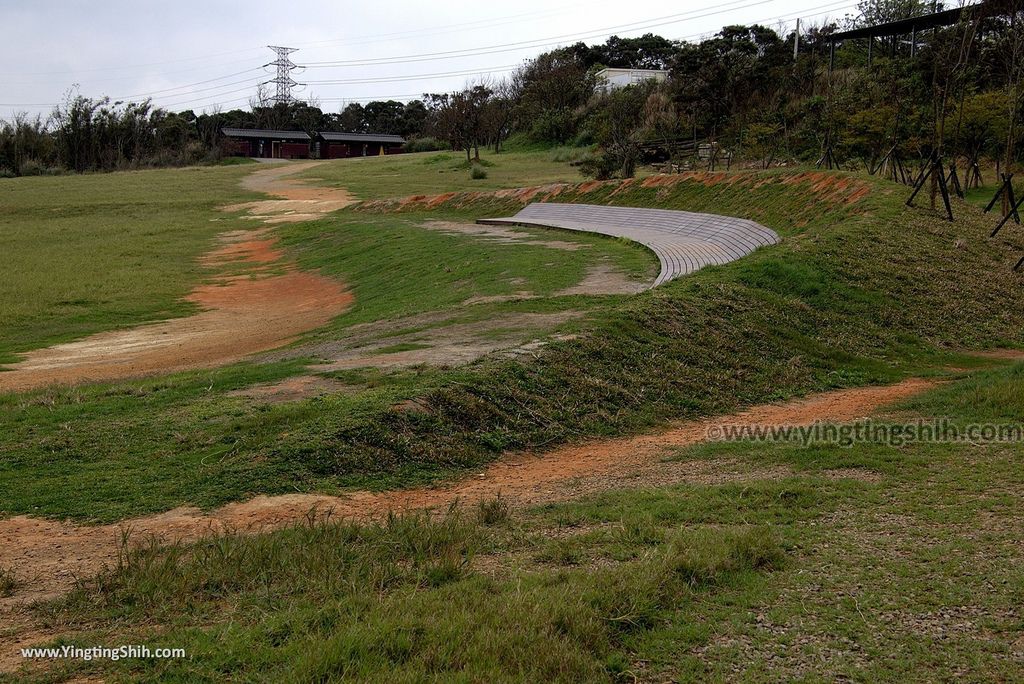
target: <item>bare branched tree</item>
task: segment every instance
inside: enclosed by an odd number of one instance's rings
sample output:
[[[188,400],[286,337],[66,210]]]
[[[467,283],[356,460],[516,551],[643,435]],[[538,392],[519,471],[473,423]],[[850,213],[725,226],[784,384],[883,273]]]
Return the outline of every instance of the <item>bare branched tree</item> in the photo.
[[[1002,52],[1006,71],[1006,93],[1008,122],[1004,156],[1004,165],[1007,173],[1013,173],[1016,158],[1017,124],[1024,99],[1024,90],[1021,85],[1024,78],[1024,8],[1019,6],[1010,16],[1005,48]],[[1003,216],[1009,212],[1009,195],[1003,192]]]

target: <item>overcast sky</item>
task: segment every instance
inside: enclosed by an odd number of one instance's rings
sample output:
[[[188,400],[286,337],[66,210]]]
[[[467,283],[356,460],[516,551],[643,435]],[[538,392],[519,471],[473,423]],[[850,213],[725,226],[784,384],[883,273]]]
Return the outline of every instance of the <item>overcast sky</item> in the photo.
[[[325,111],[338,111],[346,102],[379,99],[409,100],[423,93],[455,90],[479,75],[501,76],[526,59],[558,45],[575,42],[600,43],[611,34],[631,38],[651,31],[671,39],[696,39],[729,24],[757,22],[773,26],[799,18],[815,23],[852,12],[856,0],[735,0],[731,1],[649,0],[642,3],[619,0],[520,0],[516,2],[384,0],[361,2],[247,0],[243,2],[179,0],[158,3],[125,0],[57,1],[0,0],[0,117],[7,118],[15,111],[46,112],[76,83],[84,96],[140,99],[151,95],[155,104],[172,110],[246,107],[259,82],[273,77],[264,65],[275,57],[266,44],[300,48],[291,59],[308,67],[293,73],[295,80],[309,85],[295,90],[297,97],[316,96]]]

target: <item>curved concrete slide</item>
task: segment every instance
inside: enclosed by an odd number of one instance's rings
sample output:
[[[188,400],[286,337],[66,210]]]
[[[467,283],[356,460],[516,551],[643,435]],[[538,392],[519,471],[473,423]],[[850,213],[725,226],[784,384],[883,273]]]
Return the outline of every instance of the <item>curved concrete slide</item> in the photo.
[[[705,266],[724,264],[744,256],[761,247],[778,243],[780,239],[777,233],[753,221],[711,214],[671,210],[556,203],[531,203],[512,217],[477,220],[483,224],[529,225],[597,233],[610,236],[627,238],[646,246],[658,256],[661,268],[655,287],[675,278],[691,273]]]

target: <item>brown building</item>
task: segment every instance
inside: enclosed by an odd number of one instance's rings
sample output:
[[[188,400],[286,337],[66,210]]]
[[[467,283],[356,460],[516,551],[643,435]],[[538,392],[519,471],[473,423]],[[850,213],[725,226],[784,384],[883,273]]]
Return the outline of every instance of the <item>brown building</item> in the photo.
[[[317,158],[329,159],[401,153],[405,141],[401,136],[386,134],[373,134],[330,132],[319,132],[313,140],[304,131],[291,131],[256,129],[223,128],[224,150],[227,155],[269,158],[296,159]]]
[[[364,156],[372,156],[401,153],[405,141],[401,136],[386,134],[370,134],[335,132],[320,132],[319,137],[322,141],[320,152],[321,158],[338,158]]]
[[[231,156],[244,156],[261,158],[306,159],[311,157],[311,140],[309,135],[302,131],[289,131],[257,129],[222,128],[222,132],[225,137],[225,153]]]

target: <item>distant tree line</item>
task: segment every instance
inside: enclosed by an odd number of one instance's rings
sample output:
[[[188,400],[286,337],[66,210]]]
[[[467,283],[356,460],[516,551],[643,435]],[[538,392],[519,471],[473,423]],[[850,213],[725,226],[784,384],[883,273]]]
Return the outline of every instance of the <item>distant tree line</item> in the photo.
[[[923,0],[863,0],[856,14],[837,24],[801,27],[800,37],[761,26],[729,26],[699,42],[672,41],[651,33],[637,38],[612,37],[599,46],[579,43],[540,54],[503,79],[482,79],[456,92],[427,94],[412,102],[382,101],[345,104],[337,113],[325,112],[316,100],[274,105],[261,89],[243,110],[171,113],[151,105],[71,96],[46,119],[22,114],[0,123],[0,175],[12,175],[60,170],[87,171],[150,165],[194,164],[218,158],[221,127],[391,133],[407,137],[411,149],[442,147],[463,151],[471,163],[484,147],[499,151],[512,135],[531,144],[592,146],[595,151],[582,166],[597,177],[630,176],[639,162],[671,158],[698,145],[766,166],[781,160],[815,160],[827,149],[837,158],[874,168],[894,150],[905,160],[922,160],[936,151],[974,163],[985,157],[1010,167],[1020,163],[1024,64],[1024,0],[1008,0],[1014,12],[973,18],[953,26],[920,32],[913,47],[908,36],[875,39],[869,54],[867,40],[846,41],[836,48],[834,68],[829,70],[829,36],[836,31],[909,18],[932,10]],[[669,79],[612,90],[603,87],[596,75],[604,67],[667,70]]]

